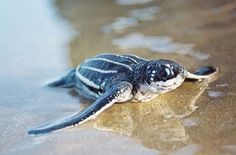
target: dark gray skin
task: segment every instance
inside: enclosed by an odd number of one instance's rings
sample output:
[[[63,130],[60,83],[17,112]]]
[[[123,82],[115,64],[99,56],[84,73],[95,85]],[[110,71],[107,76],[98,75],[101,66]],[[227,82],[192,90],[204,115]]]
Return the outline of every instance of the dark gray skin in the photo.
[[[59,80],[48,85],[52,87],[61,87],[72,88],[85,97],[96,100],[95,102],[75,115],[67,119],[37,128],[28,131],[29,134],[40,134],[47,133],[70,126],[83,123],[90,119],[95,118],[96,116],[116,102],[125,102],[129,100],[136,102],[146,102],[152,99],[158,94],[167,92],[175,89],[181,85],[186,78],[196,80],[209,78],[218,71],[213,67],[204,67],[200,69],[194,74],[190,73],[183,67],[174,61],[166,60],[147,60],[131,55],[124,55],[102,54],[87,60],[75,69],[71,70],[67,75]]]

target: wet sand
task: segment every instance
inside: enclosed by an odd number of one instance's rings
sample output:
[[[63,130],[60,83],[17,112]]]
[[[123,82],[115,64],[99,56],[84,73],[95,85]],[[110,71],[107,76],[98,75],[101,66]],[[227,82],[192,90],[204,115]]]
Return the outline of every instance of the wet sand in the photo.
[[[232,154],[236,154],[236,107],[235,102],[236,96],[235,71],[236,43],[236,3],[230,0],[190,1],[185,0],[169,1],[150,1],[146,3],[125,5],[120,2],[102,0],[92,1],[58,0],[53,3],[45,1],[38,1],[34,4],[28,0],[26,4],[17,4],[24,8],[15,8],[10,1],[3,3],[11,11],[0,9],[7,14],[2,15],[3,27],[0,45],[1,53],[0,59],[2,66],[0,70],[0,84],[3,86],[0,91],[1,108],[0,131],[0,154],[124,154]],[[70,68],[75,66],[87,58],[102,52],[110,52],[122,54],[132,53],[150,59],[164,58],[174,60],[182,64],[190,70],[206,65],[213,65],[219,67],[220,71],[216,79],[211,81],[191,82],[186,82],[179,88],[171,92],[160,95],[155,99],[147,103],[132,103],[116,104],[104,112],[94,120],[81,125],[44,135],[34,136],[27,135],[27,129],[65,118],[72,115],[86,106],[91,102],[67,89],[53,89],[45,87],[47,83],[64,74]],[[20,20],[19,17],[25,17]]]

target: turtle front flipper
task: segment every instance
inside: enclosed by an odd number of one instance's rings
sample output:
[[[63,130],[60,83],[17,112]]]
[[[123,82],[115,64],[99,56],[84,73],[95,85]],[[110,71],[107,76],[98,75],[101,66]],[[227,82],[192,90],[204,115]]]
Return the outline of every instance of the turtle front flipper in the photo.
[[[202,67],[198,69],[193,73],[195,74],[188,72],[187,73],[187,79],[191,79],[190,80],[192,79],[194,80],[207,79],[211,78],[217,74],[218,72],[218,68],[217,68],[210,66],[204,66],[206,67]]]
[[[40,134],[52,132],[52,131],[60,129],[74,125],[83,123],[90,119],[94,118],[103,111],[112,105],[116,102],[124,102],[128,100],[132,97],[132,84],[131,84],[127,82],[121,82],[116,84],[115,84],[111,87],[99,98],[92,104],[73,116],[64,120],[60,121],[47,125],[33,129],[29,130],[27,134]]]

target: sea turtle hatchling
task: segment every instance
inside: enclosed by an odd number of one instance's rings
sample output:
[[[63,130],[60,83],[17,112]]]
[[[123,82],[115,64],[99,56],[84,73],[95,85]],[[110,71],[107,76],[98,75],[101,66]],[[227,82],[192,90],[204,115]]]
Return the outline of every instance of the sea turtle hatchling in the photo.
[[[217,72],[217,69],[210,67],[204,67],[193,74],[189,72],[183,67],[174,61],[161,59],[157,60],[149,60],[133,55],[100,54],[94,57],[87,59],[76,68],[72,70],[65,76],[59,80],[49,84],[49,86],[56,87],[61,87],[72,88],[87,98],[95,100],[92,104],[68,119],[33,129],[28,131],[29,134],[39,134],[51,132],[58,129],[82,123],[97,116],[103,111],[117,102],[124,102],[128,101],[141,102],[146,102],[150,100],[160,93],[165,93],[175,89],[183,83],[185,79],[194,79],[196,80],[209,78]]]

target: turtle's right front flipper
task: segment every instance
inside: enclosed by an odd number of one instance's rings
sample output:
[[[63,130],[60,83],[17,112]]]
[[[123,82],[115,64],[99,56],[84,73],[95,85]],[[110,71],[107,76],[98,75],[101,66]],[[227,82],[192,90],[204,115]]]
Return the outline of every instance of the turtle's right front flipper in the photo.
[[[198,69],[193,73],[195,74],[193,74],[189,72],[187,72],[187,79],[190,80],[196,80],[205,79],[209,79],[213,77],[218,73],[219,69],[215,67],[209,66],[206,66],[202,67]]]
[[[79,124],[80,124],[95,117],[103,111],[109,107],[116,102],[124,102],[130,99],[131,97],[132,88],[132,84],[131,84],[127,82],[121,82],[117,84],[115,84],[109,89],[91,105],[87,107],[75,115],[67,119],[47,125],[33,129],[29,130],[27,134],[40,134],[52,132],[52,131],[60,129],[74,125]]]

